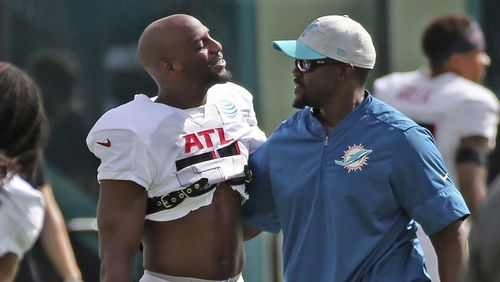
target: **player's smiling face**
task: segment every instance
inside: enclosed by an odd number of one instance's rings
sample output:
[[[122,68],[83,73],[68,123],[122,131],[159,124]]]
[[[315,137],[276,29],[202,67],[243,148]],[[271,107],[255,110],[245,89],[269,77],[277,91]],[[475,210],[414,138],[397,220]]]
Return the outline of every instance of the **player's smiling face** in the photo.
[[[221,44],[210,36],[209,31],[206,27],[199,22],[195,22],[191,27],[190,31],[186,36],[187,43],[182,56],[181,61],[184,67],[183,72],[184,77],[194,81],[199,81],[203,86],[208,87],[217,83],[221,83],[229,81],[232,75],[226,69],[226,62],[223,56]]]

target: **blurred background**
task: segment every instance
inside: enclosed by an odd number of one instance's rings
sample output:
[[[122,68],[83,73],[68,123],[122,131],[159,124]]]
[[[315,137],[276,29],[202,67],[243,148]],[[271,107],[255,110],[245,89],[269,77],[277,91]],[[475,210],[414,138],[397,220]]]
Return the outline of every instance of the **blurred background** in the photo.
[[[134,93],[143,93],[150,96],[155,96],[155,85],[139,65],[136,53],[136,43],[144,28],[154,20],[175,13],[186,13],[195,16],[211,30],[211,35],[222,43],[224,55],[236,81],[254,93],[257,115],[261,126],[269,135],[278,123],[295,111],[291,106],[293,90],[292,75],[293,61],[270,48],[272,39],[296,39],[308,23],[317,17],[329,14],[347,14],[366,27],[372,35],[377,51],[377,65],[371,73],[368,87],[370,91],[374,79],[393,71],[409,71],[427,63],[420,49],[420,36],[425,25],[438,15],[451,12],[467,13],[479,22],[485,32],[488,53],[493,61],[484,84],[498,95],[500,88],[500,16],[500,1],[492,0],[368,0],[360,1],[338,0],[185,0],[109,0],[105,1],[89,0],[0,0],[0,59],[10,61],[28,71],[41,86],[50,122],[51,136],[46,153],[48,174],[60,206],[69,225],[71,237],[85,282],[98,281],[97,235],[95,231],[81,231],[75,219],[95,217],[98,184],[95,177],[98,161],[87,151],[85,137],[91,126],[105,110],[132,99]],[[247,243],[247,264],[244,271],[245,282],[281,281],[280,235],[263,234]],[[495,175],[500,167],[498,151],[491,158],[491,176]],[[137,279],[142,274],[141,263],[138,256],[136,271]]]

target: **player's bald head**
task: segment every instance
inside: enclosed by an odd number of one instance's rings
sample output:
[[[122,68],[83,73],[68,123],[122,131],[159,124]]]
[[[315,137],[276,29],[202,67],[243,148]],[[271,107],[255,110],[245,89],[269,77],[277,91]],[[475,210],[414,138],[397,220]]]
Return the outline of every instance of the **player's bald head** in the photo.
[[[190,44],[191,36],[195,30],[202,28],[206,28],[195,18],[191,16],[183,14],[176,14],[158,20],[150,24],[143,32],[139,40],[138,47],[138,54],[143,67],[149,70],[154,69],[163,58],[176,58],[184,48]]]

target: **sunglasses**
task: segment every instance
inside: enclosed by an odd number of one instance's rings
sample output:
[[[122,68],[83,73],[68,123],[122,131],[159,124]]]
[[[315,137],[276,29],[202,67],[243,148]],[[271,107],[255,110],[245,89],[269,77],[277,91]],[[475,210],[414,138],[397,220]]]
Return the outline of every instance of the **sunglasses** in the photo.
[[[344,63],[333,59],[327,58],[323,59],[313,60],[298,60],[300,59],[295,60],[295,65],[302,73],[311,72],[317,67],[323,65],[335,65],[346,64]]]

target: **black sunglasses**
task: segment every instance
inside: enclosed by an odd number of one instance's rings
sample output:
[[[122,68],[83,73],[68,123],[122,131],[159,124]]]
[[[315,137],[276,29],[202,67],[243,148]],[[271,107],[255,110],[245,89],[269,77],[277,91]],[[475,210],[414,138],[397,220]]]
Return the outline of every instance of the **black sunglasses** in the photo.
[[[323,65],[335,65],[346,64],[344,63],[333,59],[327,58],[323,59],[313,60],[298,60],[300,59],[295,60],[295,64],[298,69],[302,72],[304,73],[308,72],[312,72],[316,67]]]

